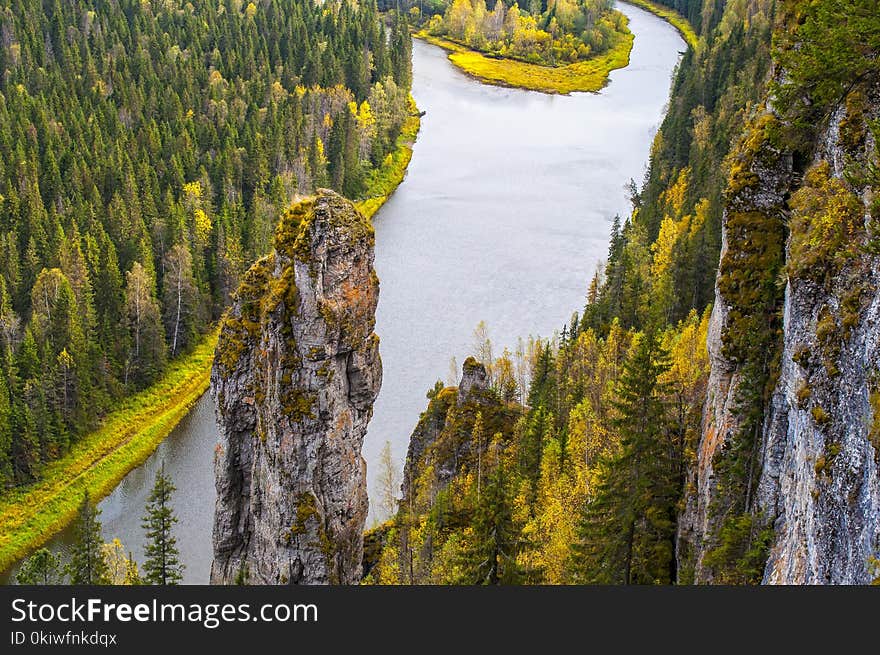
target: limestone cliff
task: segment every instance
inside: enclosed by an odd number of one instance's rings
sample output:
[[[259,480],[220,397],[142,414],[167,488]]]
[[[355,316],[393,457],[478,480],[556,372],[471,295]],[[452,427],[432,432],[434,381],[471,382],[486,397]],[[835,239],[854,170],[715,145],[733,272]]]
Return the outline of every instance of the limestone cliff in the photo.
[[[285,213],[277,228],[273,252],[256,263],[245,275],[222,328],[210,384],[217,403],[221,434],[215,460],[215,480],[218,495],[214,520],[212,583],[295,584],[348,584],[360,581],[364,526],[368,505],[361,446],[381,382],[381,366],[374,326],[379,284],[373,268],[374,238],[371,224],[346,200],[331,191],[320,190],[317,196],[300,202]]]
[[[769,111],[757,118],[734,156],[724,219],[724,243],[708,344],[712,363],[702,434],[679,532],[679,563],[685,582],[756,582],[789,584],[868,583],[872,578],[870,561],[880,550],[880,259],[876,242],[878,214],[870,171],[877,159],[877,146],[869,126],[877,119],[880,95],[877,90],[853,93],[821,128],[811,159],[796,165],[775,147],[776,120]]]

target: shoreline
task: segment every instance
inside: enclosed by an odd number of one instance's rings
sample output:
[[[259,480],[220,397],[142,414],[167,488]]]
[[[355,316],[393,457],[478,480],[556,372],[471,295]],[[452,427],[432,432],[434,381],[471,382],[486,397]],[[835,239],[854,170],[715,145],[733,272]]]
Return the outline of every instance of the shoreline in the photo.
[[[413,147],[421,126],[420,113],[413,97],[410,95],[408,102],[409,115],[404,122],[396,142],[396,149],[387,155],[382,167],[373,172],[367,185],[370,190],[368,197],[361,200],[354,201],[354,205],[366,218],[371,219],[390,197],[396,189],[403,182],[412,157]]]
[[[674,27],[680,34],[690,48],[696,50],[698,46],[699,39],[695,31],[687,19],[676,11],[668,7],[659,4],[650,0],[618,0],[621,2],[635,6],[651,13],[662,19]]]
[[[413,33],[413,37],[444,49],[448,54],[448,58],[460,71],[482,83],[497,86],[535,91],[550,94],[568,95],[573,92],[597,92],[606,86],[611,71],[627,67],[635,37],[628,27],[629,21],[627,17],[626,25],[627,31],[612,49],[586,61],[555,67],[490,56],[453,40],[429,34],[423,29]],[[619,0],[625,4],[629,4],[653,14],[673,26],[691,49],[696,50],[699,42],[698,37],[687,19],[675,10],[648,0]]]
[[[192,353],[172,363],[159,381],[122,401],[117,409],[105,416],[100,427],[77,441],[66,455],[46,465],[39,480],[26,486],[9,490],[0,501],[0,571],[6,573],[15,563],[43,545],[75,519],[85,488],[95,503],[110,493],[128,473],[146,460],[208,389],[211,363],[219,330],[215,328],[204,336]]]
[[[117,408],[104,417],[99,428],[78,440],[66,455],[45,465],[39,480],[25,486],[9,489],[0,496],[0,573],[6,574],[18,562],[45,544],[76,517],[84,490],[88,488],[91,499],[95,504],[111,493],[126,476],[146,460],[208,390],[219,326],[205,335],[192,353],[171,363],[159,381],[147,388],[122,400]],[[363,215],[370,219],[390,197],[405,177],[420,126],[420,116],[414,100],[409,98],[410,115],[405,120],[394,151],[387,156],[381,168],[373,172],[368,184],[369,196],[353,203]]]
[[[449,60],[461,71],[479,82],[490,85],[534,91],[550,94],[567,95],[574,92],[598,92],[606,85],[611,71],[628,67],[635,36],[628,28],[629,20],[624,15],[626,32],[621,34],[619,40],[610,50],[589,59],[558,67],[529,63],[518,60],[490,56],[443,37],[430,35],[424,29],[414,33],[413,37],[446,50]]]

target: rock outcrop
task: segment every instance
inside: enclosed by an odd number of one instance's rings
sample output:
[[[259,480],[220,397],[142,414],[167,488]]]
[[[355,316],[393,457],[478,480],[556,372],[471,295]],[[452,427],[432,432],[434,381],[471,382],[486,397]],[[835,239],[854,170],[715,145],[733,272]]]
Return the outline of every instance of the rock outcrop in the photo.
[[[878,116],[880,93],[875,97],[851,99],[830,118],[802,175],[792,175],[792,164],[759,135],[749,140],[756,151],[735,162],[724,221],[724,246],[709,337],[712,368],[704,414],[704,426],[679,532],[679,568],[697,582],[731,581],[723,572],[726,565],[741,572],[754,566],[754,582],[786,584],[865,584],[872,580],[871,561],[880,551],[880,258],[876,247],[877,221],[873,185],[852,174],[877,159],[877,146],[867,125]],[[761,289],[761,274],[755,272],[754,250],[778,239],[782,240],[777,289]],[[765,335],[756,348],[738,347],[738,330],[763,326]],[[735,282],[737,262],[750,265],[752,274]],[[744,212],[771,220],[743,222]],[[755,323],[745,323],[750,314],[763,312]],[[736,184],[737,165],[741,166],[742,187]],[[729,500],[738,495],[739,508]]]
[[[783,264],[784,226],[787,199],[793,175],[791,158],[782,155],[768,140],[777,123],[768,111],[755,119],[734,153],[734,173],[728,189],[723,224],[721,253],[707,343],[711,368],[703,416],[702,437],[698,446],[695,465],[691,470],[685,509],[679,521],[678,554],[680,571],[700,582],[717,582],[711,568],[703,565],[706,552],[717,545],[717,537],[726,518],[747,512],[750,505],[750,481],[738,473],[720,475],[716,468],[736,469],[739,462],[729,463],[735,456],[750,447],[755,427],[746,423],[746,416],[754,416],[753,407],[747,407],[749,397],[762,394],[777,338],[779,297],[776,281]]]
[[[362,533],[368,509],[362,443],[381,382],[381,366],[374,326],[379,284],[373,268],[374,238],[371,225],[347,200],[330,191],[320,190],[316,197],[300,202],[287,211],[277,227],[273,252],[256,263],[244,277],[221,331],[210,385],[217,404],[221,433],[215,459],[216,502],[211,583],[294,584],[351,584],[360,580],[363,543]]]
[[[493,388],[485,366],[471,356],[464,361],[461,380],[458,386],[443,387],[439,385],[428,393],[429,401],[411,436],[403,472],[402,493],[397,514],[369,535],[370,551],[367,555],[364,568],[371,572],[371,582],[382,584],[445,584],[454,579],[440,574],[435,565],[461,546],[460,533],[469,517],[463,508],[464,481],[477,479],[488,486],[492,477],[513,437],[516,425],[525,411],[519,403],[504,401]],[[462,566],[480,567],[480,560]]]
[[[458,387],[457,396],[457,404],[462,405],[472,400],[478,404],[484,404],[487,402],[486,395],[490,385],[488,375],[485,366],[472,357],[468,357],[463,364],[462,378]]]
[[[461,432],[468,434],[477,413],[485,409],[487,418],[501,412],[502,405],[491,392],[489,379],[485,366],[472,357],[468,357],[463,364],[462,377],[458,387],[448,387],[437,390],[431,398],[427,408],[422,414],[410,438],[404,468],[403,482],[401,488],[403,498],[408,500],[414,492],[414,482],[428,465],[433,466],[438,487],[445,485],[456,474],[458,465],[465,460],[472,448],[467,439],[459,439],[456,435]],[[428,455],[428,451],[433,445],[436,451]]]

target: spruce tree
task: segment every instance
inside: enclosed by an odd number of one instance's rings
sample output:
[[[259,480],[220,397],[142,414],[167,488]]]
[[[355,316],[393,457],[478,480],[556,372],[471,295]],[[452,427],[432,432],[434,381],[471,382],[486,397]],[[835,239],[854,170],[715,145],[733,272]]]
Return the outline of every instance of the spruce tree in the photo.
[[[543,405],[537,405],[527,418],[524,423],[517,450],[519,473],[522,478],[528,481],[528,496],[529,502],[534,502],[537,494],[538,479],[540,475],[542,456],[545,444],[545,436],[552,433],[553,416],[546,409]]]
[[[617,415],[611,422],[620,439],[618,452],[603,462],[601,476],[595,494],[586,506],[580,529],[580,542],[573,547],[577,572],[582,582],[609,584],[671,583],[675,580],[674,560],[675,506],[678,491],[674,450],[670,447],[672,437],[668,423],[664,384],[658,379],[669,367],[666,354],[652,334],[638,336],[633,353],[625,364],[614,403]]]
[[[555,357],[549,344],[538,343],[536,344],[537,349],[532,379],[528,395],[528,403],[530,407],[537,407],[542,406],[550,410],[554,409],[555,399],[554,395],[555,387]]]
[[[124,584],[130,586],[141,585],[143,582],[136,563],[134,560],[131,552],[130,551],[127,559]]]
[[[14,410],[6,381],[6,377],[3,365],[0,363],[0,483],[5,483],[13,479],[12,460],[12,422]]]
[[[175,489],[170,480],[164,473],[164,465],[157,474],[154,486],[149,498],[142,524],[146,532],[147,542],[144,548],[146,559],[143,565],[143,581],[148,584],[165,585],[176,585],[182,580],[183,565],[179,560],[179,554],[176,544],[176,539],[172,533],[172,527],[178,521],[170,504],[171,496]]]
[[[85,491],[78,517],[75,524],[76,536],[71,553],[71,559],[66,568],[71,584],[107,584],[107,568],[102,551],[103,540],[102,539],[101,524],[99,520],[100,510],[91,503],[88,491]]]
[[[517,563],[519,532],[515,523],[511,501],[514,496],[513,478],[502,445],[502,435],[498,432],[486,452],[486,469],[480,495],[476,497],[472,522],[473,532],[472,543],[465,550],[461,559],[461,567],[464,574],[463,583],[485,585],[514,584],[520,580],[520,572]]]

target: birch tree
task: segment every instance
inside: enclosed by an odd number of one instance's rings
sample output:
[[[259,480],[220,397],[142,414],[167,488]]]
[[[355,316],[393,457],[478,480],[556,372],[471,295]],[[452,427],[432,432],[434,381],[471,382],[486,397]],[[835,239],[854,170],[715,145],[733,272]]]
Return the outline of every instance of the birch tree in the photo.
[[[166,357],[166,346],[163,334],[159,304],[153,294],[152,281],[147,271],[139,262],[135,262],[126,276],[125,303],[125,313],[131,339],[130,352],[126,362],[125,379],[126,385],[131,378],[137,385],[145,385],[152,381],[164,365]]]
[[[177,244],[167,254],[165,260],[164,297],[166,333],[170,344],[170,353],[172,358],[191,343],[196,331],[198,293],[192,271],[192,256],[186,244]]]
[[[401,482],[401,476],[393,457],[390,441],[386,441],[379,458],[379,472],[376,483],[377,489],[379,516],[381,520],[386,520],[396,513],[398,501],[398,493]]]

